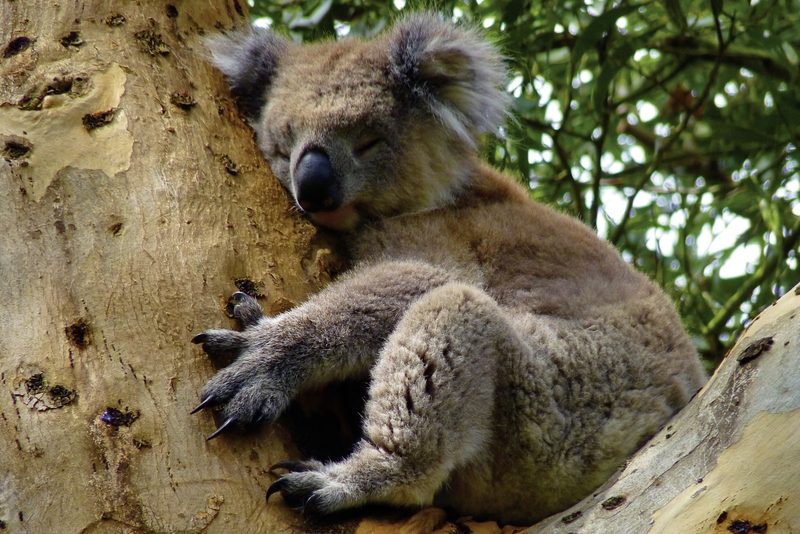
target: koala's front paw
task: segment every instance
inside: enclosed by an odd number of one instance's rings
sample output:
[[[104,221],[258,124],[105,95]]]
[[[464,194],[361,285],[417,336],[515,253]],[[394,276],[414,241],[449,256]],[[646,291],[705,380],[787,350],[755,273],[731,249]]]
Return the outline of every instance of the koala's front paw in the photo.
[[[223,423],[208,439],[215,437],[231,426],[250,426],[254,424],[271,422],[283,412],[290,402],[290,396],[280,375],[269,361],[264,361],[260,354],[245,354],[242,358],[219,372],[206,385],[202,394],[202,401],[193,412],[209,407],[221,406]]]
[[[220,329],[208,330],[193,337],[192,342],[202,345],[204,351],[213,357],[224,354],[238,357],[235,361],[217,373],[204,387],[200,404],[190,413],[195,413],[205,408],[219,407],[223,421],[218,428],[208,439],[218,436],[222,432],[235,426],[244,427],[259,423],[270,423],[283,412],[290,402],[292,378],[291,366],[287,366],[285,359],[272,348],[269,341],[268,323],[260,323],[241,332]]]
[[[284,461],[274,465],[269,469],[288,469],[288,473],[282,476],[269,487],[266,493],[267,501],[272,494],[280,492],[286,504],[294,508],[300,509],[305,513],[321,515],[332,513],[354,505],[351,498],[351,491],[341,482],[335,480],[322,463],[312,460],[307,461]]]

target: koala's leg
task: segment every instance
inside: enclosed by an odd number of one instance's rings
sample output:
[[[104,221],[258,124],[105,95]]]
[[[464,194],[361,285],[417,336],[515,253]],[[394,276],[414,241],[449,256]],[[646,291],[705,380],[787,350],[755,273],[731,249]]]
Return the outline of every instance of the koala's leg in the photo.
[[[211,355],[224,353],[238,355],[238,359],[217,374],[206,386],[198,409],[221,405],[224,419],[221,429],[235,423],[269,422],[280,414],[299,390],[366,372],[373,364],[383,343],[409,306],[423,294],[447,282],[449,275],[441,269],[419,262],[382,262],[352,272],[296,308],[276,317],[262,317],[253,324],[254,313],[246,314],[245,331],[211,330],[199,334],[193,341],[202,344],[205,351]]]
[[[495,302],[480,290],[463,284],[449,283],[428,293],[410,307],[385,345],[374,368],[364,423],[364,437],[350,457],[336,463],[302,462],[282,462],[276,466],[291,471],[271,485],[268,495],[279,490],[287,503],[322,514],[370,502],[379,502],[397,505],[428,505],[453,468],[467,462],[486,447],[491,436],[498,362],[502,358],[518,356],[526,349]]]

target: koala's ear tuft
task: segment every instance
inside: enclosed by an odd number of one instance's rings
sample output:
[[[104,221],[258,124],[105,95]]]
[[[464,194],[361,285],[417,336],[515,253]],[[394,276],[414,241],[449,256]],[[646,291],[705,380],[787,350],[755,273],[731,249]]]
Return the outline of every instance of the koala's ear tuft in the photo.
[[[415,99],[422,100],[439,120],[461,139],[474,146],[480,133],[495,130],[505,118],[509,97],[503,89],[506,73],[501,55],[478,30],[458,26],[438,16],[427,13],[416,13],[398,21],[389,34],[389,50],[390,74],[398,85]]]
[[[270,30],[254,27],[242,32],[228,35],[217,35],[206,39],[204,43],[210,52],[212,63],[224,73],[231,87],[231,92],[243,114],[251,121],[257,121],[266,102],[266,93],[277,70],[280,60],[286,53],[290,42]]]

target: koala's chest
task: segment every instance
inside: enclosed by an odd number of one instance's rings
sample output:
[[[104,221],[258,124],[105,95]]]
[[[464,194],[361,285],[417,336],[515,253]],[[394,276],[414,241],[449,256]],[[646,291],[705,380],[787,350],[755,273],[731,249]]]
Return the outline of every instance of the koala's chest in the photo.
[[[459,279],[485,286],[486,271],[491,269],[491,258],[479,253],[485,238],[477,231],[468,217],[463,218],[451,213],[396,217],[383,221],[380,225],[364,230],[354,237],[351,243],[351,253],[356,264],[393,260],[410,260],[428,263],[445,269]]]

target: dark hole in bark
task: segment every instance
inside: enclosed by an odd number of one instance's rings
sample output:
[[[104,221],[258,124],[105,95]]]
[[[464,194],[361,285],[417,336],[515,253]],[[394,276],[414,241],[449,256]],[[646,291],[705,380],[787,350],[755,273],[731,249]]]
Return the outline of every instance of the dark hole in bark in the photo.
[[[4,156],[9,159],[19,159],[28,155],[32,147],[28,144],[13,140],[9,140],[5,142],[3,153]]]
[[[61,37],[60,42],[62,46],[67,47],[78,47],[83,46],[84,42],[79,32],[75,31],[72,31]]]
[[[70,344],[80,349],[86,348],[91,342],[89,325],[82,319],[65,327],[65,334]]]
[[[25,36],[21,36],[11,40],[4,49],[3,54],[3,58],[8,58],[18,54],[30,47],[33,42],[31,39]]]
[[[116,107],[108,110],[84,115],[82,119],[82,123],[87,130],[92,130],[106,125],[113,121],[116,111]]]

